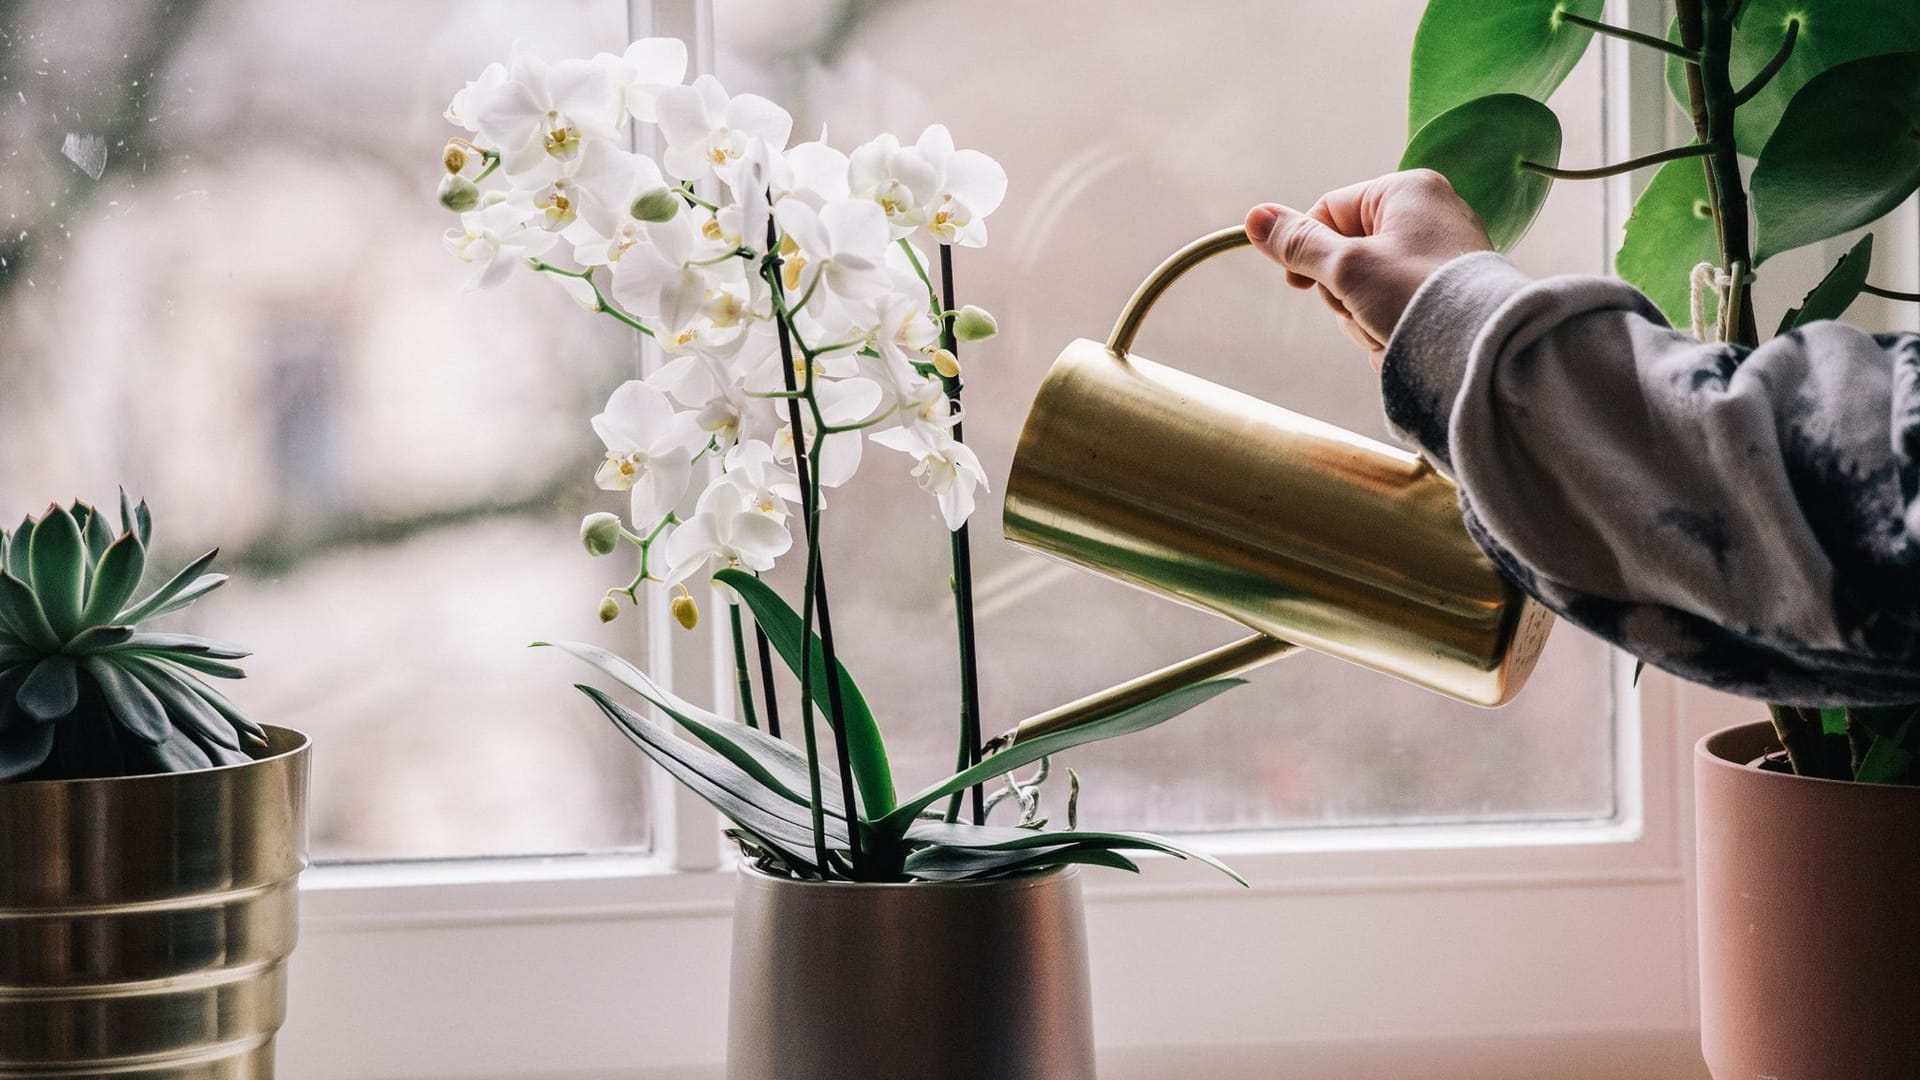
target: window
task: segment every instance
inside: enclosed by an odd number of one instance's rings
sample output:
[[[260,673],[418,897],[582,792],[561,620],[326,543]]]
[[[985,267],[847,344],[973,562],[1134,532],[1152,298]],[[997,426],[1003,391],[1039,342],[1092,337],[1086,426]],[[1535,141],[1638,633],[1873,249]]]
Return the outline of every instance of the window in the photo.
[[[638,364],[631,340],[533,281],[479,296],[458,294],[431,192],[447,94],[519,38],[551,56],[606,49],[651,32],[687,35],[732,89],[766,92],[793,106],[800,138],[828,125],[837,146],[938,120],[1005,163],[1013,182],[990,248],[960,259],[961,295],[1000,316],[1001,338],[967,350],[971,438],[997,479],[1035,384],[1066,341],[1105,332],[1121,300],[1160,256],[1265,198],[1296,199],[1392,167],[1400,152],[1404,60],[1420,2],[1155,3],[697,0],[198,0],[37,1],[0,14],[0,114],[14,134],[0,169],[0,387],[0,510],[127,485],[154,501],[168,564],[220,542],[235,580],[193,626],[256,649],[242,699],[255,714],[317,735],[315,853],[334,862],[579,852],[587,857],[324,867],[308,876],[282,1067],[293,1080],[715,1075],[724,1015],[729,875],[709,869],[720,851],[714,819],[665,785],[572,691],[573,664],[522,649],[532,637],[572,635],[671,665],[689,697],[730,692],[709,633],[666,632],[664,613],[599,628],[592,614],[610,568],[580,555],[571,523],[597,502],[586,418]],[[1113,1077],[1171,1075],[1170,1061],[1273,1041],[1391,1039],[1460,1031],[1648,1030],[1689,1024],[1683,750],[1713,707],[1652,680],[1643,742],[1636,697],[1601,648],[1564,627],[1519,704],[1483,713],[1314,656],[1288,661],[1201,713],[1075,758],[1089,824],[1203,832],[1255,881],[1250,892],[1171,864],[1091,881],[1098,1028]],[[872,468],[837,500],[829,541],[845,659],[886,715],[900,774],[926,777],[950,764],[951,638],[938,527],[906,477]],[[976,517],[988,730],[1236,634],[1227,623],[1017,554],[998,539],[996,501]],[[1368,434],[1381,431],[1367,371],[1308,296],[1284,292],[1274,269],[1244,254],[1184,280],[1150,324],[1139,351]],[[1601,269],[1624,187],[1561,185],[1519,260],[1536,273]],[[1597,49],[1562,92],[1563,112],[1596,116],[1628,85],[1658,85],[1660,68]],[[1584,164],[1665,146],[1659,115],[1615,113],[1569,132],[1566,160]],[[1630,0],[1609,16],[1658,33],[1658,4]],[[885,511],[873,534],[921,540],[865,546],[847,521]]]

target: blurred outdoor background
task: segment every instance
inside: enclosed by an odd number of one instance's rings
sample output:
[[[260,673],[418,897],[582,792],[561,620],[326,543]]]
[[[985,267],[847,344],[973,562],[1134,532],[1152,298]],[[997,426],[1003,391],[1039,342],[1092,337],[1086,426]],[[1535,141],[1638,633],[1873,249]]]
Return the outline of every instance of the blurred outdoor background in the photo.
[[[314,843],[321,858],[441,857],[646,847],[645,762],[570,686],[586,669],[525,647],[534,638],[578,637],[644,658],[643,618],[598,625],[596,603],[631,567],[587,559],[575,539],[581,513],[622,507],[590,481],[599,448],[586,420],[643,361],[631,334],[579,311],[550,283],[519,275],[498,291],[460,293],[465,270],[440,245],[452,217],[434,203],[448,98],[519,39],[550,58],[619,50],[629,38],[629,5],[616,0],[14,0],[0,14],[0,516],[10,522],[57,499],[113,500],[117,484],[152,501],[167,569],[216,544],[234,583],[194,610],[191,628],[255,650],[235,695],[256,717],[316,736]],[[843,150],[887,129],[910,141],[931,121],[1002,162],[1011,184],[985,250],[957,252],[959,298],[995,312],[1001,336],[965,350],[969,434],[996,488],[974,519],[986,731],[1239,635],[1237,626],[1015,551],[999,538],[998,496],[1026,406],[1052,358],[1073,337],[1102,337],[1131,288],[1165,253],[1270,198],[1306,206],[1324,190],[1393,169],[1405,137],[1402,71],[1422,0],[1233,0],[1171,9],[1148,0],[997,0],[959,5],[910,0],[716,0],[717,72],[730,90],[766,93],[794,112],[796,142],[823,130]],[[1083,825],[1180,831],[1608,817],[1615,800],[1606,650],[1565,626],[1518,704],[1483,712],[1318,656],[1294,659],[1164,728],[1075,753]],[[881,715],[903,784],[915,787],[951,767],[957,682],[945,541],[933,501],[915,489],[902,456],[877,449],[828,511],[826,555],[841,653]],[[1150,322],[1138,351],[1373,436],[1385,437],[1372,375],[1311,295],[1288,291],[1275,267],[1242,252],[1184,280]],[[1608,245],[1599,185],[1560,184],[1516,260],[1533,274],[1601,271]],[[1597,49],[1555,100],[1570,121],[1564,163],[1599,162],[1600,80]],[[1049,786],[1047,808],[1061,815],[1064,784]]]

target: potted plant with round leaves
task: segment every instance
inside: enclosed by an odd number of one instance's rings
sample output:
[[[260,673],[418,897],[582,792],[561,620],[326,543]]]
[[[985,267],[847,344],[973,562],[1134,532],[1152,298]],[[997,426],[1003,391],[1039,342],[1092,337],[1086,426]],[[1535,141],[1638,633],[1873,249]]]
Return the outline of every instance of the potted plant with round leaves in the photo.
[[[792,119],[773,102],[688,73],[681,42],[647,38],[614,55],[549,63],[524,51],[486,70],[455,97],[446,116],[467,131],[444,150],[440,201],[461,216],[446,243],[482,288],[517,274],[551,280],[585,309],[653,339],[665,357],[656,371],[618,387],[591,426],[605,447],[595,482],[626,495],[626,512],[589,515],[580,535],[590,554],[633,553],[637,571],[599,601],[609,622],[646,589],[668,591],[674,617],[691,629],[701,616],[685,582],[711,580],[726,599],[741,718],[702,709],[615,655],[587,644],[560,644],[652,707],[650,716],[589,685],[580,688],[649,758],[720,811],[744,857],[737,881],[728,1075],[736,1080],[838,1080],[850,1076],[1088,1079],[1094,1074],[1079,865],[1135,870],[1139,851],[1196,857],[1153,835],[1080,830],[1071,793],[1061,829],[1039,818],[1038,780],[1011,777],[1076,746],[1157,724],[1236,685],[1223,678],[1118,708],[1065,731],[982,740],[967,522],[987,473],[961,436],[961,346],[993,335],[992,316],[956,301],[955,251],[981,246],[1007,180],[997,163],[934,125],[911,142],[886,134],[844,153],[821,140],[789,145]],[[894,463],[931,495],[944,528],[927,532],[950,555],[961,668],[955,772],[909,793],[896,786],[882,717],[839,660],[823,557],[826,493],[879,459]],[[797,610],[760,576],[803,543],[806,568]],[[774,678],[775,653],[799,681],[798,699],[783,706]],[[626,150],[633,125],[651,127],[659,157]],[[1021,809],[1017,825],[988,824],[994,802]]]
[[[1626,225],[1615,267],[1673,320],[1712,340],[1753,347],[1764,325],[1777,335],[1842,315],[1861,293],[1920,301],[1872,283],[1872,235],[1863,237],[1775,321],[1755,310],[1750,283],[1773,257],[1871,225],[1911,198],[1920,182],[1920,7],[1907,0],[1676,0],[1665,37],[1602,23],[1603,0],[1430,0],[1416,38],[1411,65],[1409,141],[1402,165],[1439,170],[1483,217],[1495,245],[1505,251],[1526,232],[1554,179],[1590,179],[1658,165]],[[1768,719],[1713,734],[1696,749],[1704,1050],[1717,1077],[1907,1077],[1920,1075],[1920,1041],[1912,1036],[1912,1003],[1920,986],[1920,948],[1905,920],[1920,903],[1920,705],[1830,708],[1774,704]],[[1586,168],[1560,167],[1560,120],[1545,103],[1598,33],[1664,54],[1670,94],[1693,123],[1694,140],[1635,160]]]
[[[252,722],[200,677],[239,678],[241,651],[200,637],[151,630],[147,624],[187,607],[225,583],[225,576],[205,572],[216,554],[210,551],[143,595],[153,523],[146,504],[132,505],[122,493],[118,528],[92,505],[55,506],[0,536],[0,899],[0,1075],[267,1076],[273,1073],[273,1040],[285,1011],[285,961],[297,937],[296,877],[306,862],[307,738]]]

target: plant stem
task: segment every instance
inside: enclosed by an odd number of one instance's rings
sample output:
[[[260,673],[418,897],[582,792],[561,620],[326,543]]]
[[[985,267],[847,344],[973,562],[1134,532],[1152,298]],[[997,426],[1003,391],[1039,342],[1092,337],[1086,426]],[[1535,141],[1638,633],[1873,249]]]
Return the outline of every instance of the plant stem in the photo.
[[[1884,288],[1869,284],[1865,284],[1861,290],[1867,294],[1887,299],[1909,302],[1920,303],[1920,292],[1904,292]]]
[[[1558,179],[1577,180],[1599,179],[1629,172],[1644,167],[1684,158],[1709,155],[1718,149],[1711,144],[1695,143],[1656,152],[1618,163],[1587,169],[1566,169],[1523,160],[1519,168]]]
[[[957,769],[963,769],[980,761],[980,717],[977,649],[969,529],[965,521],[950,534],[961,670],[960,742],[957,755]],[[952,312],[957,309],[951,244],[940,245],[943,308],[946,314],[941,318],[943,347],[958,357]],[[959,416],[962,386],[959,376],[943,381],[953,415]],[[973,818],[975,824],[985,823],[984,784],[972,788]],[[960,798],[957,793],[946,814],[949,821],[956,820]],[[952,429],[956,441],[962,440],[961,424],[957,419]]]
[[[777,695],[775,689],[770,643],[763,629],[755,622],[755,632],[767,722],[767,733],[776,739],[781,736]]]
[[[827,681],[829,714],[849,827],[849,860],[856,879],[864,868],[858,807],[844,724],[844,710],[820,548],[818,458],[826,436],[817,436],[812,447],[808,447],[798,399],[788,399],[788,410],[809,553],[802,625],[801,658],[801,705],[807,728],[814,819],[819,830],[816,836],[824,851],[824,827],[811,719],[813,617],[816,609],[819,617],[822,669]],[[800,390],[794,371],[793,348],[798,336],[792,334],[781,281],[777,232],[769,221],[765,274],[775,309],[785,388],[790,392]],[[820,428],[819,407],[815,392],[815,368],[812,355],[800,341],[807,371],[803,396]]]
[[[1735,93],[1733,103],[1736,108],[1749,102],[1763,90],[1785,65],[1796,46],[1800,23],[1798,18],[1791,18],[1788,23],[1786,34],[1781,47],[1760,71],[1744,86]]]
[[[737,601],[728,603],[736,675],[740,700],[745,722],[751,728],[759,727],[754,704],[752,684],[748,668],[740,606]]]
[[[1699,59],[1698,51],[1651,35],[1591,19],[1569,12],[1561,11],[1558,15],[1561,21],[1588,28],[1599,34],[1616,38],[1668,53],[1690,63],[1697,63]]]

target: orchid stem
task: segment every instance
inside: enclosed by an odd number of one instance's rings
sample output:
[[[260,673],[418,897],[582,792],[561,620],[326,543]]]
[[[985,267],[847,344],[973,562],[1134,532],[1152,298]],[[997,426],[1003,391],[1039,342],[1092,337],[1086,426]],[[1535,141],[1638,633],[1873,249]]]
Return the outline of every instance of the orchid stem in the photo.
[[[980,761],[980,717],[977,650],[969,530],[965,521],[951,533],[953,579],[961,672],[960,740],[956,758],[956,772]],[[957,309],[951,244],[940,245],[943,308],[947,313],[941,320],[943,347],[957,356],[957,343],[951,313]],[[984,785],[975,785],[972,789],[972,817],[975,824],[984,824],[986,815]],[[954,415],[959,416],[962,385],[959,376],[942,380]],[[950,801],[945,818],[950,822],[958,820],[961,792]],[[952,431],[956,442],[961,441],[961,424],[956,418]]]
[[[759,728],[755,709],[752,684],[748,666],[740,605],[736,601],[728,603],[736,675],[741,706],[745,722],[749,728]]]
[[[781,736],[777,695],[775,689],[770,643],[763,628],[756,621],[755,630],[762,686],[762,699],[765,705],[767,728],[768,734],[777,739]]]

